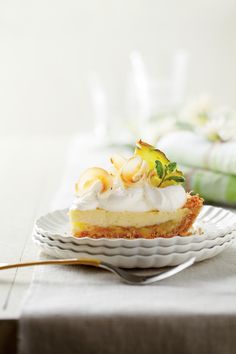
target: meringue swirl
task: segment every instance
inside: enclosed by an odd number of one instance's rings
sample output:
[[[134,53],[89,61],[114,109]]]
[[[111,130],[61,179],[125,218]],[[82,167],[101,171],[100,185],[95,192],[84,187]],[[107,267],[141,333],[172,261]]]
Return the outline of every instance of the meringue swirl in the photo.
[[[127,188],[117,179],[109,190],[102,192],[103,186],[101,181],[97,180],[81,195],[77,194],[72,205],[71,209],[85,210],[102,209],[119,212],[127,211],[138,212],[142,212],[156,210],[169,212],[174,211],[184,206],[187,198],[187,195],[184,189],[181,185],[173,185],[162,188],[153,187],[144,180],[134,186]]]

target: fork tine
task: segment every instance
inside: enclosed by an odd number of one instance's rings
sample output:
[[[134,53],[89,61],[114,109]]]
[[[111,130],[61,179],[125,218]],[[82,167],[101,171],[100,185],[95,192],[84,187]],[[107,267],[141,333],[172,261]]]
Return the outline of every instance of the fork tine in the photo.
[[[196,258],[194,257],[193,257],[188,260],[166,271],[160,273],[156,275],[146,277],[145,281],[144,279],[144,284],[148,284],[163,280],[172,276],[178,273],[194,264]]]
[[[194,257],[193,257],[188,260],[166,271],[157,274],[145,276],[146,275],[141,275],[133,274],[121,268],[117,267],[114,266],[107,263],[103,262],[98,266],[102,268],[106,269],[114,273],[120,277],[123,280],[130,284],[137,285],[145,285],[160,281],[167,278],[172,276],[189,267],[194,263],[196,258]]]

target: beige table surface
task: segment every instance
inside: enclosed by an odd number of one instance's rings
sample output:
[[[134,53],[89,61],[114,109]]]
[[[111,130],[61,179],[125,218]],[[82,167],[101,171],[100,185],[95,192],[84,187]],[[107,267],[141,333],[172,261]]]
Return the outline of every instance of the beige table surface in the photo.
[[[47,211],[50,203],[60,184],[67,154],[67,149],[69,138],[65,136],[50,137],[36,136],[27,137],[25,136],[18,136],[16,137],[1,137],[0,142],[0,218],[1,222],[0,243],[0,262],[18,262],[33,259],[37,257],[37,251],[31,240],[32,229],[35,218]],[[17,321],[19,317],[21,306],[32,277],[32,268],[21,269],[2,271],[0,274],[0,354],[7,354],[14,353],[16,349]]]
[[[0,245],[0,262],[18,262],[37,258],[37,250],[31,240],[31,236],[34,220],[43,213],[47,212],[50,204],[60,185],[66,163],[68,147],[70,138],[65,136],[50,137],[34,136],[29,137],[23,136],[19,137],[5,137],[0,139],[0,162],[1,166],[0,177],[0,218],[1,222]],[[20,310],[32,277],[33,268],[25,268],[0,272],[0,354],[10,354],[16,352],[17,334],[17,327]]]

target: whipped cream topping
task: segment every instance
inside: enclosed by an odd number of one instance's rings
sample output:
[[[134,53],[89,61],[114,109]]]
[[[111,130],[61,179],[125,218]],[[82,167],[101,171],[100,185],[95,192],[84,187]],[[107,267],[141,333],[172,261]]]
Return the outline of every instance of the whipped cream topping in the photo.
[[[112,188],[106,192],[102,192],[102,184],[100,180],[95,181],[87,191],[81,195],[76,195],[72,205],[71,209],[84,210],[93,210],[98,208],[112,211],[123,212],[121,211],[141,212],[156,210],[170,212],[175,210],[184,206],[187,198],[187,195],[184,189],[181,185],[173,185],[162,188],[153,187],[148,182],[144,180],[140,183],[136,183],[135,186],[126,187],[117,179]]]

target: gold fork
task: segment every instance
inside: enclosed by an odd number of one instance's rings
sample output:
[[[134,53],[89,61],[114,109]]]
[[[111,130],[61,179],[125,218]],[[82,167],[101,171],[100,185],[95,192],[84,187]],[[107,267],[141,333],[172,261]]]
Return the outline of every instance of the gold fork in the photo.
[[[121,279],[130,284],[137,285],[144,285],[149,284],[165,279],[174,275],[191,266],[195,261],[195,257],[193,257],[182,263],[167,270],[157,273],[153,275],[138,275],[119,267],[113,265],[106,262],[103,262],[97,259],[88,259],[84,258],[78,259],[58,259],[44,260],[32,261],[17,263],[0,263],[0,270],[5,270],[14,268],[18,268],[34,266],[45,265],[78,265],[91,266],[105,269],[110,271],[118,275]]]

